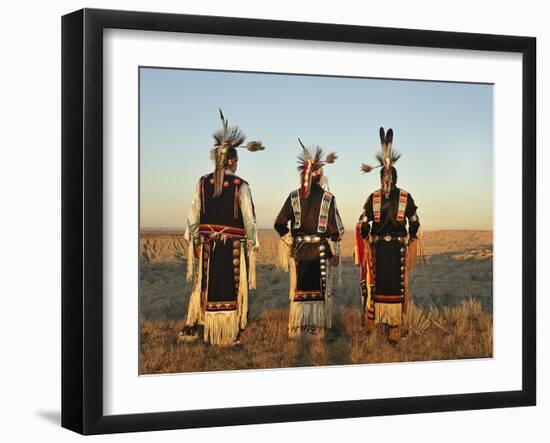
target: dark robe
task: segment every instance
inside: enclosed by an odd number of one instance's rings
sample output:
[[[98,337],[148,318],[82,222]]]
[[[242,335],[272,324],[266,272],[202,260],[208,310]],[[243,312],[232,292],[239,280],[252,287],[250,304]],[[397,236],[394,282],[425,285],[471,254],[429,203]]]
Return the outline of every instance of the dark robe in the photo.
[[[298,227],[295,211],[293,208],[291,194],[286,200],[275,221],[274,228],[281,237],[290,232],[293,239],[291,254],[296,262],[297,278],[296,292],[294,302],[321,301],[325,299],[326,279],[328,271],[328,265],[327,260],[333,257],[333,253],[327,240],[339,241],[343,233],[343,226],[336,206],[335,197],[317,184],[313,184],[308,198],[300,198],[300,218]],[[325,228],[320,229],[320,218],[321,208],[324,196],[330,196],[330,201]],[[310,243],[298,240],[307,236],[314,236],[319,237],[319,241]]]
[[[242,213],[240,208],[239,191],[244,182],[240,177],[233,175],[225,175],[222,194],[213,198],[214,186],[212,173],[201,178],[201,208],[199,230],[201,241],[203,263],[201,304],[206,312],[212,312],[236,310],[239,284],[241,249],[246,246],[246,236]]]
[[[405,243],[405,238],[408,234],[414,239],[420,226],[416,215],[417,208],[411,195],[407,192],[407,200],[403,219],[398,221],[398,206],[400,195],[400,189],[394,186],[391,190],[387,200],[382,193],[380,208],[380,220],[376,222],[373,206],[373,193],[369,196],[364,206],[364,211],[360,218],[361,226],[361,237],[366,238],[370,232],[374,240],[372,244],[372,251],[374,274],[373,301],[383,303],[403,303],[406,289],[406,271],[405,273],[407,247]],[[409,220],[409,225],[407,231],[407,220]],[[362,281],[363,291],[365,288]]]

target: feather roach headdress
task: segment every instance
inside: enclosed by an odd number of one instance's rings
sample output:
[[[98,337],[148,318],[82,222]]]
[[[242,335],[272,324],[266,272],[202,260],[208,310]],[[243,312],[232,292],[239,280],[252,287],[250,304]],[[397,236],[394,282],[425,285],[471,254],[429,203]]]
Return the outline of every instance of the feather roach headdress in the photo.
[[[401,156],[401,154],[394,150],[392,146],[393,142],[393,130],[389,128],[386,135],[383,127],[380,128],[381,152],[376,153],[376,158],[379,163],[377,166],[372,166],[368,164],[363,163],[361,169],[364,173],[368,173],[377,168],[382,167],[389,170],[398,161]]]
[[[306,198],[308,197],[311,189],[313,175],[318,175],[322,167],[326,164],[332,164],[338,158],[334,152],[330,153],[324,158],[324,152],[319,146],[309,148],[305,146],[299,138],[298,138],[302,151],[298,158],[298,166],[297,168],[300,173],[301,180],[300,193],[301,197]]]
[[[245,148],[249,151],[253,152],[265,149],[260,141],[251,141],[245,145],[246,137],[245,133],[237,126],[230,127],[227,118],[224,117],[223,113],[220,108],[219,110],[222,127],[212,135],[215,141],[215,147],[212,151],[212,157],[215,163],[214,180],[214,192],[213,196],[216,197],[220,195],[222,191],[224,174],[227,167],[238,159],[236,148]]]
[[[385,193],[387,197],[393,179],[393,175],[395,170],[394,165],[402,155],[393,149],[393,131],[390,127],[385,134],[384,128],[380,127],[379,134],[380,132],[381,152],[376,153],[376,158],[379,164],[377,166],[373,166],[363,163],[361,169],[364,173],[368,173],[375,169],[380,167],[383,168],[381,172],[381,177],[387,177]]]

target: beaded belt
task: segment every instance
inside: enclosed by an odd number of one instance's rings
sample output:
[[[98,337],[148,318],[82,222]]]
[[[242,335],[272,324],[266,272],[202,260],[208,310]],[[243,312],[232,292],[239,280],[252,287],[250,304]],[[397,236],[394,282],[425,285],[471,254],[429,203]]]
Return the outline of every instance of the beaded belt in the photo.
[[[314,235],[314,236],[307,235],[305,236],[298,236],[294,237],[294,241],[297,243],[319,243],[323,241],[323,237],[318,236]]]
[[[389,242],[393,240],[397,240],[401,243],[405,243],[407,237],[403,236],[393,236],[389,234],[387,234],[382,236],[374,235],[372,236],[372,240],[373,242],[384,241]]]
[[[242,228],[227,226],[223,225],[205,224],[199,224],[199,234],[215,238],[217,237],[242,238],[246,236],[246,231]]]

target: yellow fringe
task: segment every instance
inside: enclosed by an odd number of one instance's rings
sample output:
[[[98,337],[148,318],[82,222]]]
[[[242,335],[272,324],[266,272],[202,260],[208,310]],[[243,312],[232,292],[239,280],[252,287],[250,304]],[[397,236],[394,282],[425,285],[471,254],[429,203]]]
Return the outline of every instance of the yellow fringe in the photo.
[[[187,268],[187,275],[186,277],[188,282],[192,280],[193,275],[194,261],[194,244],[192,240],[190,240],[188,246]]]
[[[286,234],[285,236],[281,237],[279,244],[279,267],[286,272],[288,272],[289,268],[290,253],[292,240],[290,234]]]
[[[204,331],[204,341],[213,345],[232,345],[237,338],[239,331],[239,320],[237,311],[231,311],[227,312],[206,312]]]
[[[198,323],[201,316],[200,301],[200,288],[198,292],[195,288],[191,294],[189,304],[186,325],[192,326]]]
[[[241,244],[240,265],[240,273],[239,278],[238,297],[237,301],[238,309],[238,324],[240,329],[245,329],[247,321],[248,299],[248,289],[247,276],[245,255],[244,252],[245,246]]]
[[[289,259],[290,281],[289,290],[289,298],[291,301],[291,303],[294,298],[297,284],[297,273],[295,261],[291,256]]]
[[[333,299],[332,297],[328,297],[325,301],[325,324],[326,328],[331,329],[332,327],[333,304]]]
[[[289,336],[294,336],[299,335],[301,331],[300,328],[304,326],[315,326],[323,328],[326,324],[325,303],[324,301],[305,302],[297,302],[291,301],[288,328]]]
[[[402,321],[402,303],[375,303],[375,313],[376,323],[386,323],[390,325],[400,325]]]
[[[256,289],[256,252],[251,248],[249,252],[249,261],[248,278],[248,282],[250,289]]]
[[[189,302],[188,313],[187,317],[186,324],[190,326],[197,324],[204,324],[204,313],[201,308],[201,288],[202,284],[203,262],[203,248],[201,247],[199,252],[198,271],[194,285],[194,288],[191,294]]]

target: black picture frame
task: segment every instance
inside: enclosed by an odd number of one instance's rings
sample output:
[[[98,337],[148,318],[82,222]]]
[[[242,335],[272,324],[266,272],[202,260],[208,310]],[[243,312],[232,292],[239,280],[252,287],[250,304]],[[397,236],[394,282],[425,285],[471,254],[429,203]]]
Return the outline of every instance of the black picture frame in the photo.
[[[95,434],[342,418],[525,406],[536,405],[536,38],[527,37],[385,28],[192,15],[83,9],[62,17],[62,426],[83,434]],[[522,203],[522,389],[515,391],[493,392],[299,404],[290,404],[106,416],[103,411],[103,300],[102,296],[103,276],[103,31],[108,28],[324,41],[521,53],[523,74],[522,83]]]

